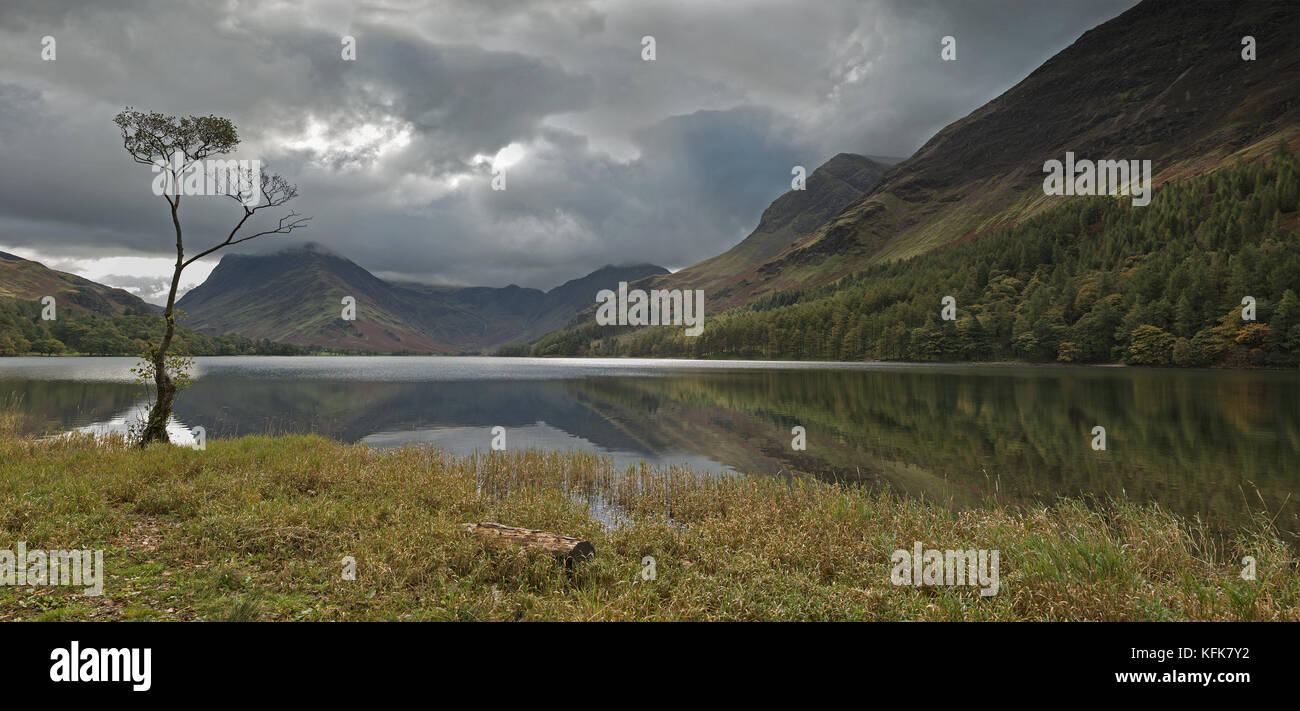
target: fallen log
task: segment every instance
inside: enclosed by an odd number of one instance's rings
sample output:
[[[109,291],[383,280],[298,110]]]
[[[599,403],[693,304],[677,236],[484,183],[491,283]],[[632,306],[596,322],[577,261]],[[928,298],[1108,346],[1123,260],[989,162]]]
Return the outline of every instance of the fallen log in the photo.
[[[573,537],[537,530],[505,526],[497,523],[486,522],[461,524],[467,532],[483,539],[493,545],[513,544],[532,549],[546,551],[564,561],[587,558],[595,555],[594,546],[588,541]]]

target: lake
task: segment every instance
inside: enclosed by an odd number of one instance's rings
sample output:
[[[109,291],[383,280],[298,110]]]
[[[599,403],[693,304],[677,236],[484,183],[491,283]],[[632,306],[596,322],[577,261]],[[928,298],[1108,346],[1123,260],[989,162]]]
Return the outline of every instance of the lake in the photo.
[[[1294,372],[959,364],[827,363],[442,357],[225,357],[196,359],[196,382],[178,397],[172,432],[176,441],[189,441],[191,428],[202,426],[209,439],[257,433],[314,433],[380,447],[420,444],[459,454],[490,450],[494,427],[504,427],[508,449],[579,448],[608,455],[620,469],[639,462],[782,476],[794,474],[863,482],[960,509],[991,503],[1048,503],[1060,495],[1120,496],[1161,505],[1228,531],[1262,509],[1289,533],[1300,528],[1300,375]],[[147,391],[133,382],[131,358],[0,358],[0,404],[18,397],[28,432],[120,431],[148,407]],[[1106,449],[1094,449],[1093,428],[1105,427]],[[793,448],[795,426],[805,428],[806,449]]]

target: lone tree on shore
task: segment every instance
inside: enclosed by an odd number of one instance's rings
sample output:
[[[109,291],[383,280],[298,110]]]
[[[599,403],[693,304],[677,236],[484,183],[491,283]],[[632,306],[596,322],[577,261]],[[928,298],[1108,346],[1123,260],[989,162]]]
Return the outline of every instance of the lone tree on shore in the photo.
[[[273,228],[240,235],[257,213],[270,208],[279,208],[297,196],[297,188],[278,175],[268,175],[232,161],[223,161],[225,167],[234,169],[234,179],[202,180],[217,176],[199,161],[231,152],[240,144],[236,128],[230,120],[212,115],[180,117],[135,111],[128,107],[113,119],[121,131],[124,148],[135,162],[152,166],[158,175],[153,188],[167,201],[175,234],[176,260],[164,314],[165,328],[160,343],[149,342],[144,355],[144,370],[156,385],[156,398],[138,442],[142,447],[154,442],[169,442],[166,427],[177,391],[176,377],[185,378],[184,373],[174,373],[179,362],[168,355],[175,329],[175,301],[182,271],[190,264],[225,247],[271,234],[285,234],[305,226],[309,219],[290,210]],[[187,258],[184,247],[179,212],[182,195],[196,179],[206,187],[201,194],[233,198],[242,208],[243,214],[224,240]]]

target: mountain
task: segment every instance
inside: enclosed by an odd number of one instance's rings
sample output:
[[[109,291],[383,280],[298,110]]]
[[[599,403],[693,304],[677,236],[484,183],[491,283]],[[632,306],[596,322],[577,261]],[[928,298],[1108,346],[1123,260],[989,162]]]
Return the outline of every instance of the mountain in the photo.
[[[878,160],[854,154],[840,153],[808,175],[804,190],[791,190],[779,197],[764,211],[755,230],[729,251],[672,274],[647,280],[642,286],[646,288],[679,288],[704,289],[709,305],[714,308],[735,304],[731,294],[742,293],[750,285],[755,265],[762,264],[782,253],[819,228],[844,208],[868,193],[888,170],[888,166]]]
[[[190,291],[176,305],[186,313],[184,325],[206,333],[234,333],[251,338],[265,338],[288,343],[379,351],[439,353],[474,352],[513,342],[525,342],[560,327],[594,300],[598,290],[667,271],[654,265],[607,267],[546,292],[512,285],[505,287],[455,287],[384,281],[347,259],[311,243],[268,255],[227,254],[204,283]],[[348,295],[356,299],[356,319],[344,321],[342,299]]]
[[[706,289],[707,322],[702,336],[690,338],[679,328],[602,327],[588,319],[538,340],[530,352],[541,355],[605,355],[826,360],[1017,360],[1148,365],[1293,367],[1300,362],[1300,160],[1300,46],[1291,35],[1300,22],[1300,3],[1198,3],[1148,0],[1086,33],[1002,95],[941,130],[911,157],[889,168],[880,180],[813,228],[790,229],[793,239],[775,255],[761,236],[721,256],[650,281]],[[1069,153],[1086,160],[1151,161],[1151,202],[1136,206],[1132,197],[1046,196],[1044,164]],[[1255,60],[1243,58],[1243,37],[1255,41]],[[952,297],[955,313],[941,317],[940,305]],[[764,218],[783,212],[775,202]]]
[[[37,262],[0,251],[0,356],[78,354],[124,356],[136,356],[143,352],[147,342],[160,340],[165,325],[160,308],[146,302],[121,289],[112,288],[74,275],[51,269]],[[196,333],[183,327],[176,330],[173,342],[176,352],[192,355],[298,355],[308,352],[296,346],[264,341],[256,342],[237,336],[213,336]],[[56,319],[45,320],[40,299],[47,294],[56,298]]]
[[[795,238],[774,255],[779,239],[763,240],[674,273],[674,285],[705,287],[711,311],[739,305],[763,294],[827,283],[871,265],[906,258],[1020,223],[1065,199],[1043,195],[1044,162],[1071,152],[1088,159],[1152,160],[1154,190],[1164,183],[1206,173],[1233,162],[1265,157],[1280,137],[1294,144],[1300,137],[1300,48],[1293,31],[1300,23],[1300,4],[1255,2],[1240,3],[1148,0],[1086,33],[1002,95],[940,131],[912,156],[889,169],[880,181],[841,209],[817,211],[787,233]],[[1242,59],[1242,37],[1250,35],[1256,40],[1257,59]],[[726,273],[735,288],[707,291],[719,282],[714,272]],[[819,225],[807,226],[828,211]]]
[[[606,266],[580,278],[571,280],[547,292],[540,306],[536,309],[527,329],[511,341],[519,343],[529,342],[564,326],[579,313],[584,311],[594,303],[596,293],[604,289],[616,290],[620,282],[633,282],[656,275],[668,274],[667,270],[659,266],[647,264],[636,264],[627,266]]]
[[[0,251],[0,297],[27,301],[40,299],[45,296],[54,296],[58,308],[68,307],[105,315],[115,315],[127,313],[156,313],[157,309],[139,298],[122,289],[109,287],[75,275],[51,269],[35,261],[28,260]]]
[[[427,352],[450,352],[454,351],[408,324],[419,313],[424,301],[379,279],[351,261],[312,244],[302,247],[259,256],[227,254],[204,282],[185,294],[176,304],[186,314],[180,323],[201,332],[218,334],[235,333],[254,339],[266,338],[303,345],[325,345],[383,351],[404,350]],[[357,320],[343,321],[341,299],[350,295],[357,300]],[[462,329],[471,325],[462,314],[448,313],[447,330]]]
[[[604,288],[616,289],[620,281],[634,282],[652,275],[666,274],[667,270],[654,265],[640,264],[620,267],[608,265],[586,276],[571,280],[546,292],[514,285],[500,288],[488,287],[457,287],[404,283],[394,285],[456,310],[460,314],[469,314],[476,317],[479,330],[475,333],[472,329],[456,342],[458,350],[472,350],[492,347],[508,343],[527,343],[564,326],[577,314],[595,303],[595,294]]]

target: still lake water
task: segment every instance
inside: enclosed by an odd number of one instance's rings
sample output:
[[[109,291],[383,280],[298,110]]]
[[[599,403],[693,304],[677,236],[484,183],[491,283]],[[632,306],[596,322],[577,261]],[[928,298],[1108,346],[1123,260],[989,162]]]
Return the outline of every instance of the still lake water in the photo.
[[[1101,367],[427,357],[226,357],[196,359],[196,383],[178,396],[172,439],[186,441],[190,427],[203,426],[209,439],[256,433],[312,432],[373,446],[428,445],[458,454],[489,450],[494,426],[506,427],[508,448],[579,448],[611,456],[619,469],[643,460],[654,465],[681,464],[700,470],[782,474],[791,472],[879,485],[959,509],[994,501],[1013,503],[1049,502],[1059,495],[1115,495],[1148,502],[1231,529],[1265,506],[1285,531],[1300,529],[1300,373],[1276,371],[1169,370]],[[148,407],[147,392],[132,380],[132,358],[0,358],[0,404],[18,395],[31,433],[121,430]],[[806,428],[807,450],[793,451],[791,428]],[[1106,451],[1092,450],[1093,426],[1106,428]]]

